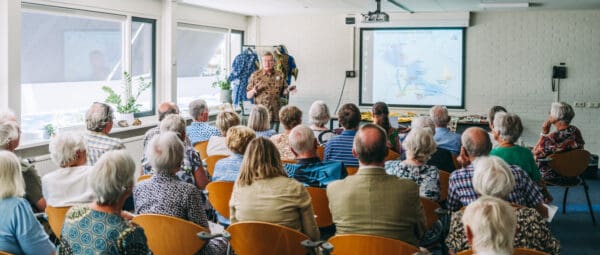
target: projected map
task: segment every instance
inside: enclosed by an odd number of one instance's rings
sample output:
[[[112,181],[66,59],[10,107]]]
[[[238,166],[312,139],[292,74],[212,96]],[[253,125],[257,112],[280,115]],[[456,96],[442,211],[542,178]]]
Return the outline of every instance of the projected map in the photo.
[[[371,64],[372,80],[372,102],[383,101],[389,104],[410,105],[435,105],[439,104],[451,106],[461,106],[462,101],[463,63],[463,43],[462,30],[456,29],[400,29],[396,30],[381,30],[373,31],[369,39],[372,46],[372,52],[362,56],[368,58],[366,65]]]

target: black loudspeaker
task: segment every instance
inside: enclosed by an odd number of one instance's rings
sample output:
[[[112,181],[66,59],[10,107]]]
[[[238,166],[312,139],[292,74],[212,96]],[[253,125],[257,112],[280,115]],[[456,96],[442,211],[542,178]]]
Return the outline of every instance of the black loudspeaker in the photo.
[[[567,78],[567,70],[566,66],[553,66],[552,78],[555,79],[563,79]]]
[[[350,24],[355,24],[355,17],[346,17],[345,20],[345,24],[352,25]]]

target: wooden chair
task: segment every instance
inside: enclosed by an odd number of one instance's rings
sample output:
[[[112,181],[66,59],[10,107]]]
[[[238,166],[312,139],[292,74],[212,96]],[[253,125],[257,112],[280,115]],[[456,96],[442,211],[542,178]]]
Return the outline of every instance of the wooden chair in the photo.
[[[452,160],[455,167],[455,169],[460,169],[461,167],[460,163],[458,161],[458,155],[456,155],[452,154]]]
[[[214,176],[214,169],[217,162],[218,161],[224,158],[229,157],[228,155],[213,155],[206,158],[206,168],[208,173],[211,177]]]
[[[48,222],[51,228],[56,237],[60,239],[62,227],[68,210],[72,207],[69,206],[65,207],[57,207],[49,206],[50,205],[46,206],[45,212],[48,218]]]
[[[573,178],[574,182],[570,183],[553,183],[550,181],[546,183],[549,185],[559,186],[565,188],[563,200],[563,214],[566,214],[566,203],[568,191],[570,187],[574,187],[579,185],[583,185],[590,214],[591,215],[593,224],[596,225],[594,213],[591,204],[589,196],[589,188],[586,182],[580,175],[587,169],[591,156],[589,152],[583,149],[579,149],[566,152],[548,155],[550,159],[549,164],[552,169],[561,176]]]
[[[393,160],[399,160],[401,155],[398,153],[394,151],[390,150],[388,150],[388,152],[384,160],[386,161]]]
[[[328,241],[333,247],[332,255],[359,255],[367,254],[390,255],[411,255],[419,250],[418,248],[405,242],[399,240],[371,235],[353,234],[346,234],[342,235],[337,235],[333,237]]]
[[[311,200],[314,212],[315,212],[317,225],[321,228],[326,227],[333,225],[332,216],[329,207],[328,200],[326,192],[326,189],[319,188],[313,187],[307,187],[307,190],[311,196]]]
[[[234,182],[217,181],[209,183],[206,187],[206,190],[208,194],[208,199],[215,210],[222,216],[229,219],[230,217],[229,203],[231,196],[233,190]]]
[[[346,166],[346,171],[347,169],[348,176],[356,174],[358,171],[358,167]]]
[[[197,237],[197,233],[202,232],[209,232],[207,229],[193,222],[170,216],[155,214],[143,214],[134,217],[132,221],[143,228],[148,242],[149,247],[155,255],[170,254],[194,254],[204,246],[205,241]]]
[[[275,254],[298,255],[304,255],[308,252],[301,244],[302,241],[310,239],[308,236],[296,230],[283,226],[265,222],[249,221],[232,224],[227,229],[231,237],[230,244],[237,255],[252,255]]]
[[[137,179],[138,184],[140,182],[151,178],[152,176],[152,174],[144,174],[146,175],[140,175]]]
[[[297,164],[298,160],[294,159],[283,159],[281,160],[283,165],[288,164]]]
[[[513,255],[550,255],[547,253],[531,249],[523,248],[514,248],[513,253]],[[466,250],[456,253],[456,255],[470,255],[474,254],[474,251],[470,249],[468,250]]]
[[[322,161],[324,158],[324,151],[325,147],[323,145],[319,145],[316,150],[318,156]]]
[[[424,213],[426,217],[426,222],[427,228],[428,230],[432,228],[434,224],[438,221],[438,217],[436,211],[437,209],[441,207],[438,203],[429,199],[421,197],[420,200],[421,200],[421,204],[423,207]]]
[[[446,201],[448,196],[449,188],[449,183],[450,173],[446,171],[442,170],[439,170],[440,191],[440,201]]]
[[[4,251],[0,251],[0,255],[11,255],[13,254]]]
[[[207,151],[207,149],[208,141],[204,141],[194,144],[195,151],[196,150],[199,154],[201,159],[204,160],[208,158]]]

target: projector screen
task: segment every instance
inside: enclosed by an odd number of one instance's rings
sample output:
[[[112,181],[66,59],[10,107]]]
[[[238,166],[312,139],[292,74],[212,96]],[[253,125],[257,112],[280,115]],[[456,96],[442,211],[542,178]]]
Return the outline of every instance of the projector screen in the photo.
[[[390,106],[401,107],[430,107],[434,105],[445,105],[450,108],[464,108],[464,28],[360,28],[360,75],[359,101],[360,105],[371,105],[381,100]]]

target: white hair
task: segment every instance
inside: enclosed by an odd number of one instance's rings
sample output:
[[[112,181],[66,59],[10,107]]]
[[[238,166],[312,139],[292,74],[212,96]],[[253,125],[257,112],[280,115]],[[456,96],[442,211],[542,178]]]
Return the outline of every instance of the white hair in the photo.
[[[416,128],[411,130],[408,134],[404,140],[402,144],[406,151],[406,157],[409,159],[413,159],[417,161],[422,163],[426,163],[430,158],[432,154],[436,151],[437,145],[434,140],[431,132],[427,129],[420,128]]]
[[[480,156],[473,162],[474,172],[472,179],[474,190],[479,194],[497,197],[503,199],[507,198],[508,194],[514,189],[515,183],[514,176],[510,169],[509,165],[502,159],[496,156]]]
[[[446,127],[450,121],[450,117],[449,117],[447,108],[445,106],[435,105],[437,106],[433,106],[430,110],[430,115],[433,121],[437,127]]]
[[[184,155],[184,145],[176,132],[166,132],[162,132],[153,138],[148,149],[147,154],[151,165],[156,172],[168,173],[172,173],[175,169],[179,169]]]
[[[135,162],[125,150],[115,150],[111,151],[105,152],[95,164],[88,175],[88,182],[94,192],[98,203],[102,205],[113,205],[117,203],[121,196],[126,190],[134,185],[134,180]]]
[[[513,254],[513,245],[517,222],[516,214],[511,205],[507,202],[498,198],[489,196],[482,196],[474,202],[468,205],[464,211],[462,218],[463,225],[472,235],[472,249],[476,252],[487,252],[490,254]]]
[[[18,157],[14,153],[7,151],[0,151],[0,199],[3,199],[13,197],[21,197],[25,195],[25,184],[21,172],[21,166]]]
[[[435,125],[433,121],[430,117],[426,116],[420,116],[413,118],[411,122],[411,129],[414,128],[423,128],[428,129],[433,133],[431,134],[435,135]]]
[[[331,116],[330,115],[329,110],[326,103],[325,102],[321,100],[316,100],[318,101],[313,102],[309,110],[309,114],[311,121],[311,123],[318,127],[322,127],[329,122]]]
[[[4,110],[0,111],[0,123],[8,121],[15,121],[16,123],[17,119],[15,114],[12,110],[8,109],[9,110]]]
[[[494,131],[498,133],[498,134],[501,139],[510,143],[515,143],[521,135],[523,130],[522,122],[518,115],[512,113],[498,112],[495,116],[493,122]]]
[[[5,122],[0,122],[0,150],[6,150],[10,142],[19,139],[20,135],[20,128],[17,122],[13,121],[3,121]]]
[[[87,130],[98,132],[101,132],[105,128],[108,123],[112,122],[113,116],[113,110],[109,105],[102,103],[95,102],[88,110],[85,115],[85,119]]]
[[[177,133],[181,135],[185,134],[186,125],[185,121],[180,115],[174,114],[168,114],[160,123],[160,132],[167,132],[169,131]],[[181,139],[185,139],[183,136]]]
[[[559,121],[561,121],[567,124],[570,124],[571,120],[574,118],[575,114],[573,108],[568,104],[564,102],[555,102],[551,104],[550,116],[551,116]]]
[[[60,133],[50,141],[49,147],[50,155],[53,161],[58,165],[62,167],[72,162],[77,159],[77,152],[82,152],[86,151],[86,146],[84,136],[79,132],[70,132],[66,133]]]
[[[200,114],[204,113],[205,112],[209,112],[206,101],[203,99],[197,99],[190,102],[189,107],[190,116],[195,120],[197,120]]]
[[[289,135],[289,142],[291,147],[299,154],[315,150],[315,146],[316,140],[313,132],[310,128],[303,125],[298,125],[292,129]]]

